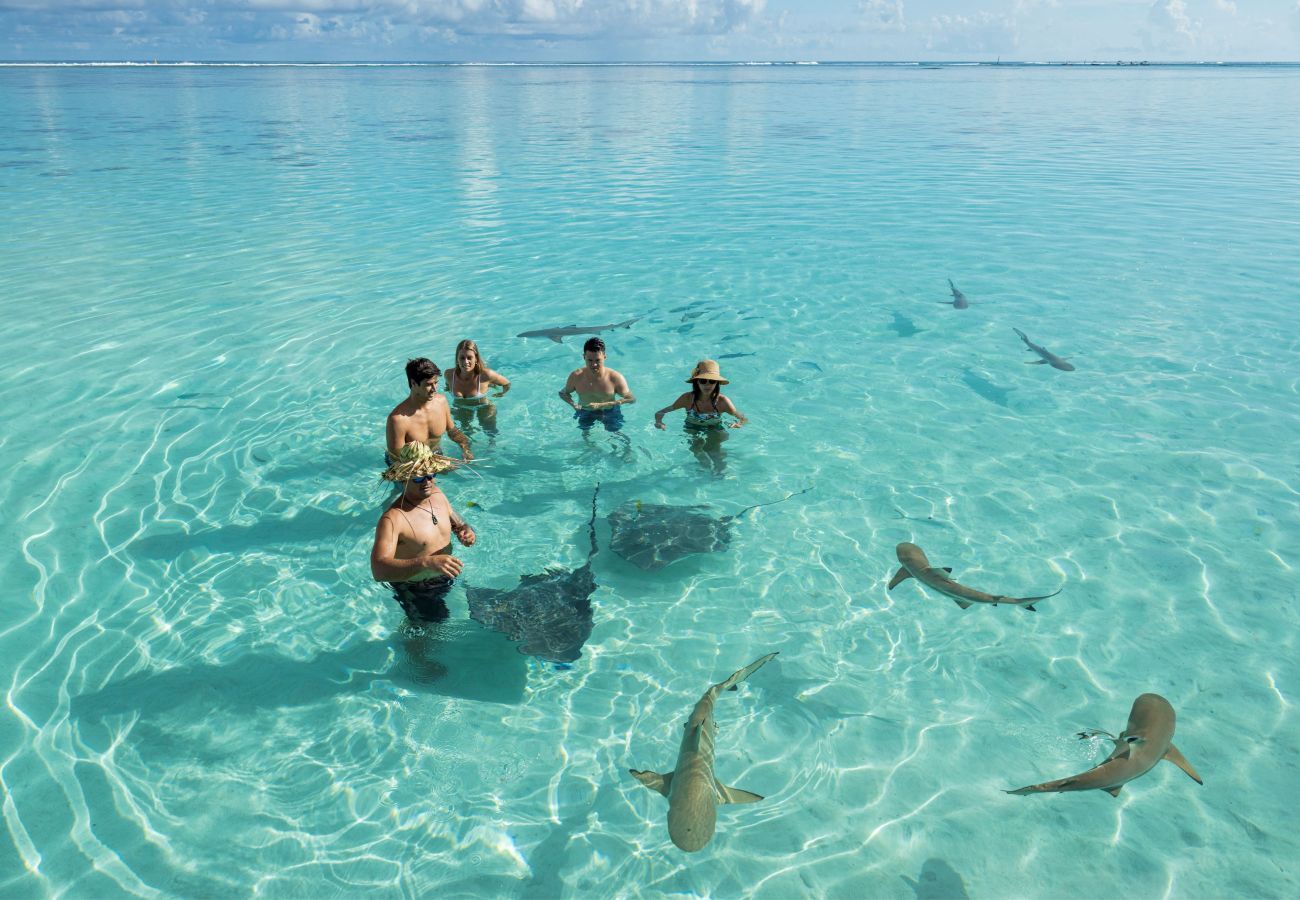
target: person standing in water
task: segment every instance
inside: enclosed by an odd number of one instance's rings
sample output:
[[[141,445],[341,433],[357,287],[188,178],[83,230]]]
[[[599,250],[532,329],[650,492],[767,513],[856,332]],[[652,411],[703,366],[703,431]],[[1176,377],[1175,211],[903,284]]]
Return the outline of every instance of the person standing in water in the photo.
[[[445,372],[445,388],[452,401],[452,415],[461,428],[468,429],[476,419],[483,431],[492,436],[497,434],[496,408],[488,394],[488,388],[494,385],[501,389],[494,397],[502,397],[510,390],[511,383],[508,379],[487,367],[474,340],[465,339],[459,342],[456,349],[454,366]]]
[[[400,458],[401,449],[409,443],[418,442],[427,444],[434,453],[440,453],[440,438],[446,433],[461,449],[463,459],[469,461],[473,459],[469,440],[456,426],[451,417],[450,408],[446,398],[438,393],[438,382],[441,372],[435,364],[426,358],[418,358],[407,361],[406,369],[409,391],[408,397],[391,411],[386,422],[386,464],[390,465]]]
[[[666,430],[663,418],[667,413],[679,409],[686,410],[685,430],[688,436],[690,448],[700,463],[715,474],[721,474],[725,469],[725,454],[721,447],[728,437],[726,428],[740,428],[749,421],[721,391],[721,386],[731,383],[722,375],[717,361],[705,359],[698,362],[687,380],[692,386],[691,391],[681,394],[672,404],[655,412],[655,428]],[[724,414],[734,417],[736,421],[728,423],[723,419]]]
[[[599,421],[608,432],[619,432],[624,422],[621,406],[636,402],[624,376],[620,373],[605,366],[606,346],[600,338],[591,338],[583,346],[584,366],[570,373],[559,396],[575,410],[575,418],[584,434]],[[578,399],[575,403],[571,396],[576,392]]]
[[[371,555],[371,571],[375,580],[388,583],[397,601],[409,618],[418,623],[443,621],[450,615],[445,600],[464,564],[452,554],[451,538],[453,534],[464,547],[472,546],[476,539],[475,531],[452,508],[448,499],[434,482],[435,475],[453,468],[456,461],[434,454],[424,443],[411,443],[401,450],[400,458],[381,475],[384,479],[402,486],[402,491],[378,521]]]

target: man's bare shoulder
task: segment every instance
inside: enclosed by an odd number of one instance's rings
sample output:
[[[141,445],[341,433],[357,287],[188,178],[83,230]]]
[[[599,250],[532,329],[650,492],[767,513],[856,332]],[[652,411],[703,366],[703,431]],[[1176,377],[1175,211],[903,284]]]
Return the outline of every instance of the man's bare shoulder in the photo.
[[[397,419],[410,418],[414,411],[414,409],[409,398],[401,402],[390,411],[387,418],[390,420]]]

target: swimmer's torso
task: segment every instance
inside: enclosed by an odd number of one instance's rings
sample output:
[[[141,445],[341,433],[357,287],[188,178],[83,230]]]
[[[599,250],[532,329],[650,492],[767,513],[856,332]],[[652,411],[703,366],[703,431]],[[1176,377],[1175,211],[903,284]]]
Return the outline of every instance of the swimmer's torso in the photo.
[[[413,507],[399,499],[384,515],[392,520],[398,536],[394,558],[400,560],[412,559],[423,555],[449,551],[451,535],[450,524],[451,518],[446,497],[439,491],[420,502],[419,506]],[[436,572],[425,570],[407,579],[414,581],[436,576]]]

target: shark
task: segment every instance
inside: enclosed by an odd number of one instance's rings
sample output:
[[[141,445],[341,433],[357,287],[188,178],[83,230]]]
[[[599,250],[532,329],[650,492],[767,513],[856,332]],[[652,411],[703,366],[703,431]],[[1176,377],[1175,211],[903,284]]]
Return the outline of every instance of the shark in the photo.
[[[1038,354],[1040,359],[1032,361],[1025,364],[1047,364],[1061,371],[1075,371],[1075,366],[1057,355],[1050,352],[1040,345],[1034,343],[1019,329],[1013,328],[1027,346],[1027,350]]]
[[[1163,696],[1145,692],[1134,701],[1125,729],[1118,738],[1104,731],[1079,732],[1078,737],[1085,740],[1098,735],[1109,737],[1115,744],[1115,749],[1105,761],[1082,773],[1062,779],[1027,786],[1005,792],[1014,795],[1099,789],[1118,797],[1124,785],[1147,773],[1163,759],[1172,762],[1199,784],[1205,783],[1197,772],[1172,743],[1176,716],[1171,704]]]
[[[904,542],[897,545],[896,551],[901,567],[888,584],[888,591],[912,576],[926,586],[952,599],[964,610],[976,603],[1018,605],[1028,611],[1037,612],[1032,603],[1060,594],[1060,589],[1052,594],[1019,598],[1000,595],[993,595],[962,585],[949,577],[952,571],[950,567],[933,567],[923,550],[913,543]]]
[[[581,326],[573,325],[562,327],[537,329],[520,333],[517,337],[527,338],[532,337],[545,337],[556,343],[563,343],[563,338],[572,336],[588,334],[596,335],[604,331],[622,328],[628,328],[645,316],[638,316],[619,323],[595,326]]]
[[[951,279],[948,280],[953,297],[952,301],[939,301],[947,305],[951,305],[958,309],[965,309],[969,307],[969,302],[965,295],[958,289],[955,286]]]
[[[754,672],[776,656],[779,652],[772,652],[758,659],[708,689],[694,707],[686,723],[675,769],[667,773],[629,769],[630,774],[643,784],[668,798],[669,807],[667,820],[670,839],[677,847],[687,852],[697,852],[709,843],[716,828],[716,808],[718,804],[740,804],[761,801],[763,797],[748,791],[723,785],[714,775],[716,725],[713,714],[715,700],[724,691],[733,691]]]

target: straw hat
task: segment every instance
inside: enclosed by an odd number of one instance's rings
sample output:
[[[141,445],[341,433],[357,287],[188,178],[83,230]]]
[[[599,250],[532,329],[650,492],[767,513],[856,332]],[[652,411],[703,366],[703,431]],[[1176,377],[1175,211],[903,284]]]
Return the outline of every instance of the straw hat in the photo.
[[[707,379],[716,381],[724,385],[730,382],[722,376],[717,361],[706,359],[698,362],[693,370],[691,376],[686,380],[688,384],[698,379]]]
[[[393,482],[406,482],[413,478],[432,474],[437,475],[454,469],[462,463],[458,460],[435,453],[424,442],[411,442],[401,448],[398,461],[382,473],[381,478]]]

